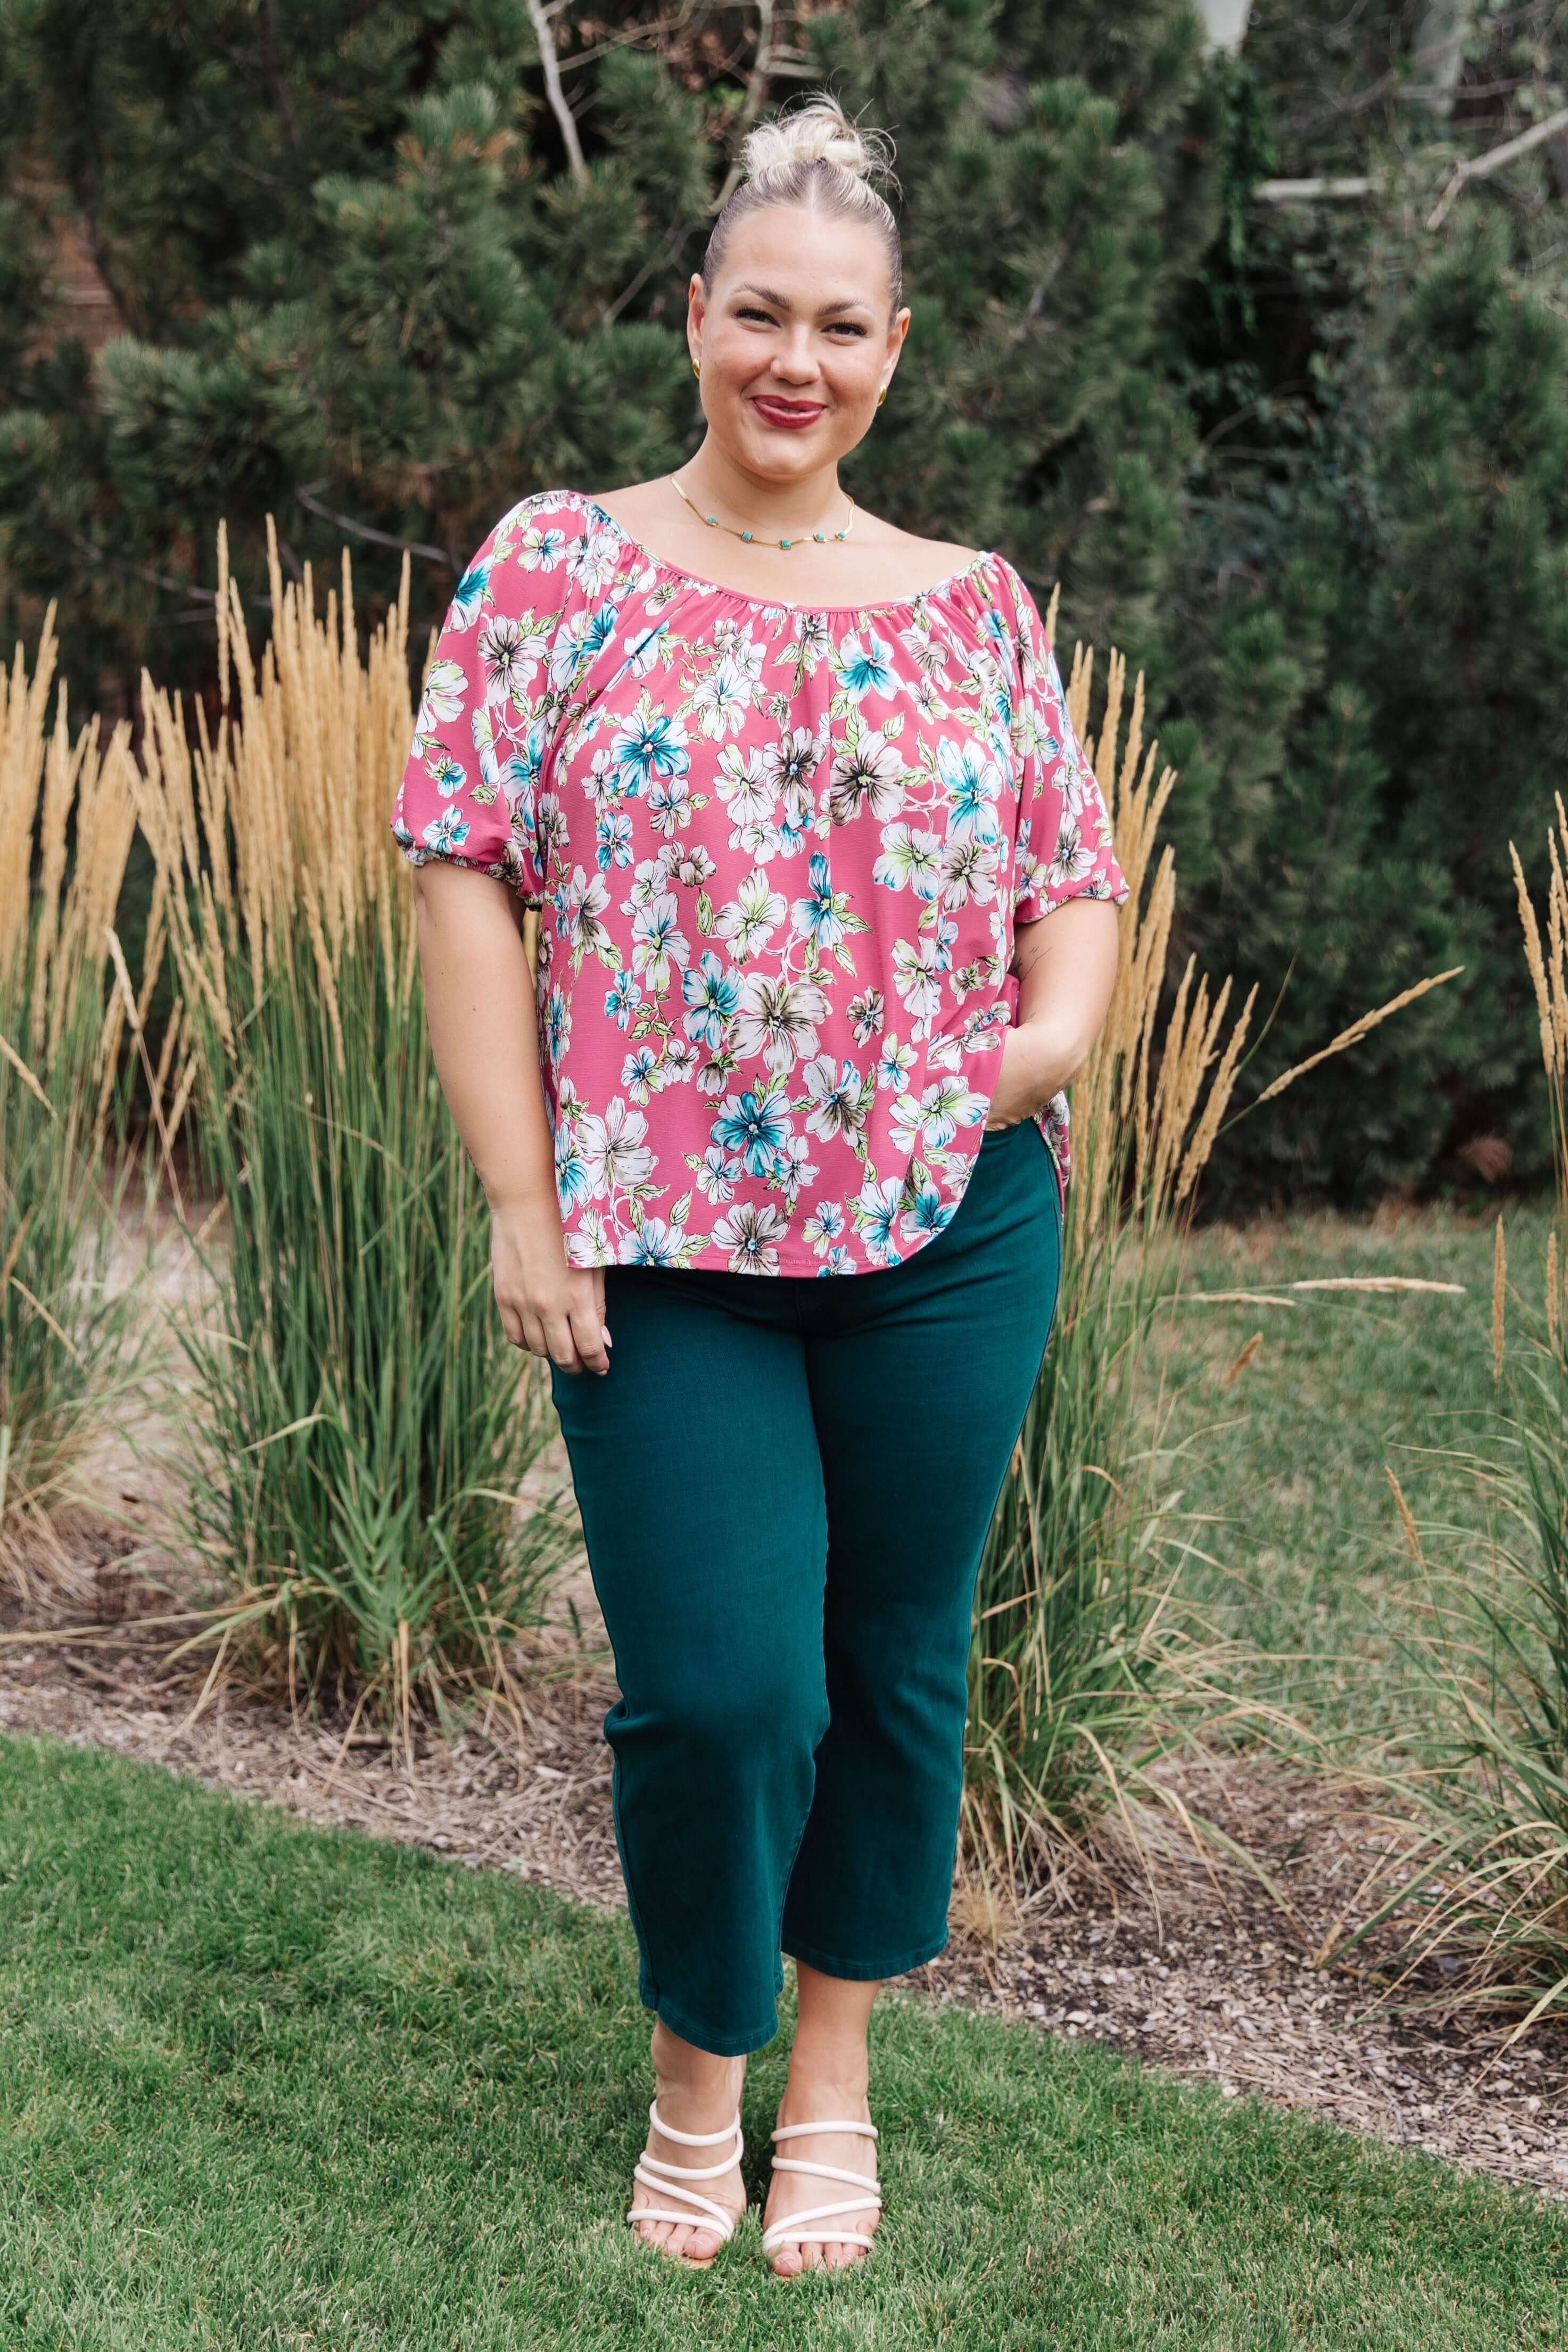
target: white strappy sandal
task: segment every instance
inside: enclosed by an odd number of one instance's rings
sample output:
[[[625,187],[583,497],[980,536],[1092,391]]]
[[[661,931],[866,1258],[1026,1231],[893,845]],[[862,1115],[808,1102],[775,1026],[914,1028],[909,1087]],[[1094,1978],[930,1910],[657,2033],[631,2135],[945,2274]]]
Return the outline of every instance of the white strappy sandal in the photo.
[[[739,2112],[732,2126],[712,2134],[698,2135],[674,2129],[659,2117],[656,2098],[647,2109],[651,2126],[671,2141],[695,2147],[715,2146],[722,2141],[732,2141],[731,2150],[714,2165],[700,2168],[678,2166],[643,2152],[634,2169],[634,2179],[668,2196],[680,2196],[700,2210],[679,2211],[647,2207],[634,2207],[624,2216],[626,2221],[658,2221],[710,2230],[723,2243],[731,2236],[739,2215],[683,2184],[722,2175],[741,2161],[744,2146]],[[704,2267],[716,2257],[695,2258],[683,2252],[675,2257],[695,2267]]]
[[[838,2215],[880,2208],[883,2201],[877,2181],[870,2176],[775,2154],[771,2158],[773,2170],[792,2170],[857,2186],[862,2194],[806,2210],[767,2226],[763,2234],[762,2252],[768,2260],[786,2244],[806,2242],[847,2242],[869,2249],[874,2242],[869,2234],[847,2227],[826,2228],[803,2226]],[[800,2123],[774,2128],[770,2137],[776,2142],[810,2133],[858,2134],[878,2139],[877,2126],[858,2120],[832,2120],[821,2122]]]

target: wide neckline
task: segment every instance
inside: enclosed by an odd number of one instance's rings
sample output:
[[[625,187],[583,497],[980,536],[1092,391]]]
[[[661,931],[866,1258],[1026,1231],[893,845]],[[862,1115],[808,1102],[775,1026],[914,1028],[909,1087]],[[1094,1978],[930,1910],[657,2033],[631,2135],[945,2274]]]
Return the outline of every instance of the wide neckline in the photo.
[[[694,573],[647,548],[598,501],[578,493],[579,502],[601,517],[630,548],[654,567],[670,573],[708,593],[726,596],[758,609],[795,613],[870,614],[891,612],[906,612],[959,585],[995,559],[994,550],[981,550],[969,564],[905,598],[871,603],[837,604],[816,602],[796,604],[733,588]]]

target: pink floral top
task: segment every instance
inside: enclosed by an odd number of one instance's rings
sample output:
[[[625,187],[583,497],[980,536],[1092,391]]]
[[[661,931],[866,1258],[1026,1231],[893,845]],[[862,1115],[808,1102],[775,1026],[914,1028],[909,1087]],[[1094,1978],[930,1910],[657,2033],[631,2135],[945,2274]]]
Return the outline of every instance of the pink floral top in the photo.
[[[637,1264],[791,1276],[859,1273],[908,1259],[951,1220],[973,1166],[1018,986],[1006,973],[1015,930],[1078,895],[1126,899],[1103,798],[1070,729],[1056,659],[1027,588],[1007,560],[991,551],[908,600],[847,607],[780,604],[698,578],[650,552],[592,499],[561,488],[525,497],[495,526],[461,580],[439,635],[391,824],[409,861],[447,860],[503,878],[542,913],[537,972],[540,1054],[568,1254],[574,1265]],[[1068,1165],[1067,1103],[1060,1094],[1037,1116],[1065,1187]]]

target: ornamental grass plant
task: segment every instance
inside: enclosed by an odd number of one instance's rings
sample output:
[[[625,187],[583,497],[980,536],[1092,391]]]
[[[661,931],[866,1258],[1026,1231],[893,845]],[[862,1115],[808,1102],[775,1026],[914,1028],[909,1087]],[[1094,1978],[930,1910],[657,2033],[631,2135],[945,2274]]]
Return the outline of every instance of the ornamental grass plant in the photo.
[[[319,616],[310,575],[285,585],[270,541],[271,640],[254,660],[220,543],[219,715],[215,728],[145,680],[141,814],[164,898],[182,1004],[165,1123],[185,1128],[210,1210],[186,1228],[219,1302],[216,1321],[181,1328],[199,1410],[184,1529],[229,1596],[195,1640],[216,1647],[209,1689],[231,1647],[317,1706],[354,1695],[413,1756],[415,1719],[440,1722],[507,1687],[506,1650],[538,1618],[542,1589],[572,1544],[572,1523],[545,1479],[531,1507],[520,1499],[554,1427],[536,1364],[509,1346],[490,1302],[489,1222],[474,1171],[446,1108],[426,1041],[412,901],[385,815],[412,731],[405,593],[360,651],[349,562]]]
[[[1458,1457],[1488,1507],[1486,1536],[1456,1545],[1448,1529],[1436,1563],[1394,1471],[1388,1475],[1410,1551],[1430,1584],[1430,1632],[1414,1653],[1423,1696],[1419,1722],[1403,1728],[1402,1753],[1383,1785],[1395,1807],[1380,1869],[1359,1894],[1354,1922],[1325,1943],[1323,1958],[1373,1955],[1393,1999],[1441,2018],[1500,2022],[1508,2042],[1568,2010],[1568,817],[1560,794],[1549,847],[1544,938],[1517,849],[1510,844],[1525,955],[1534,994],[1552,1139],[1554,1197],[1542,1262],[1524,1280],[1510,1265],[1503,1218],[1497,1220],[1490,1346],[1499,1404],[1489,1444]]]
[[[0,667],[0,1588],[32,1610],[61,1601],[79,1606],[90,1593],[91,1577],[74,1563],[58,1528],[89,1445],[103,1434],[135,1383],[142,1340],[133,1287],[110,1280],[121,1206],[135,1162],[125,1150],[126,1030],[138,1031],[146,999],[135,999],[113,926],[135,824],[121,730],[103,744],[95,720],[71,734],[63,684],[48,719],[57,651],[50,605],[30,677],[19,646],[9,674]]]
[[[1215,1638],[1184,1604],[1181,1569],[1203,1530],[1183,1506],[1183,1464],[1162,1386],[1142,1377],[1158,1318],[1179,1303],[1196,1183],[1224,1128],[1244,1063],[1258,992],[1234,1011],[1228,978],[1214,991],[1189,956],[1164,1013],[1175,886],[1173,853],[1157,835],[1177,774],[1144,740],[1143,677],[1135,679],[1123,745],[1126,661],[1112,648],[1099,735],[1089,729],[1095,656],[1078,646],[1068,685],[1068,711],[1104,794],[1130,895],[1121,915],[1116,988],[1103,1033],[1071,1093],[1072,1178],[1067,1192],[1061,1294],[1056,1326],[1003,1487],[980,1568],[972,1650],[963,1853],[993,1916],[997,1883],[1033,1894],[1081,1866],[1149,1855],[1171,1836],[1187,1843],[1198,1826],[1152,1768],[1198,1736],[1264,1731],[1272,1718],[1236,1644]],[[1271,1083],[1259,1104],[1454,973],[1441,972],[1396,996]]]

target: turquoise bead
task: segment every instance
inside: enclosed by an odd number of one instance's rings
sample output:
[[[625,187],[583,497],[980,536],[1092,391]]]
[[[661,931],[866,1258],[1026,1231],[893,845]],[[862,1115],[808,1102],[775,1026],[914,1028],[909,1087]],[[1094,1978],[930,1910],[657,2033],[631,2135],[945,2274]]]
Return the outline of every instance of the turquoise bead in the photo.
[[[791,546],[791,541],[786,538],[781,538],[779,544],[782,549],[786,550]]]
[[[751,541],[752,534],[748,530],[744,530],[740,534],[743,541]]]
[[[711,515],[705,519],[710,526],[717,527],[717,518]]]
[[[819,543],[825,543],[826,540],[826,535],[820,532],[816,532],[813,535],[816,541]]]

